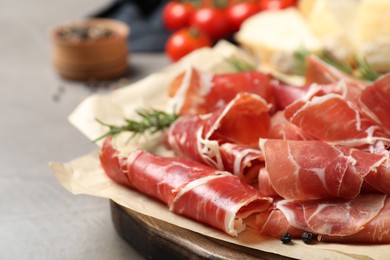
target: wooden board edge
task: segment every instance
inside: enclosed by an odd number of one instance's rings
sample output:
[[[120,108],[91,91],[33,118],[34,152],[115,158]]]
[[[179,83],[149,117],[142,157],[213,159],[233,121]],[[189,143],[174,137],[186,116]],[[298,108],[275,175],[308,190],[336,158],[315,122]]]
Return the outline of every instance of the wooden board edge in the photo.
[[[200,234],[142,214],[123,207],[116,203],[110,200],[111,217],[115,228],[118,234],[146,259],[216,259],[220,260],[237,259],[243,259],[285,260],[290,259],[283,256],[244,247],[205,236]]]

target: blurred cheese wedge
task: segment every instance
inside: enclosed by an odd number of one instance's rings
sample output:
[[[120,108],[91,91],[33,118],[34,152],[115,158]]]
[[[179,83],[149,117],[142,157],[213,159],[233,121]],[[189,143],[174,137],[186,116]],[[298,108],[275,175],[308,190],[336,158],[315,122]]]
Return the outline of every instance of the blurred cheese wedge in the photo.
[[[309,28],[319,39],[322,42],[324,50],[331,54],[336,58],[344,62],[350,62],[353,60],[355,53],[357,40],[356,39],[356,12],[359,2],[358,0],[301,0],[299,3],[299,8],[304,16],[306,17]]]
[[[374,70],[381,72],[390,72],[390,53],[390,0],[300,0],[299,5],[299,9],[306,18],[310,29],[319,39],[323,43],[324,49],[340,60],[346,62],[353,62],[355,56],[364,57]]]
[[[316,52],[321,49],[321,43],[310,31],[304,18],[300,12],[295,8],[280,10],[272,10],[260,13],[251,17],[244,22],[235,37],[238,43],[245,48],[251,53],[257,57],[263,66],[285,73],[294,73],[295,63],[294,53],[302,47],[310,51]]]
[[[357,12],[356,22],[357,24],[357,41],[358,45],[357,50],[358,54],[366,58],[369,64],[378,72],[390,72],[390,0],[362,0],[359,5]]]

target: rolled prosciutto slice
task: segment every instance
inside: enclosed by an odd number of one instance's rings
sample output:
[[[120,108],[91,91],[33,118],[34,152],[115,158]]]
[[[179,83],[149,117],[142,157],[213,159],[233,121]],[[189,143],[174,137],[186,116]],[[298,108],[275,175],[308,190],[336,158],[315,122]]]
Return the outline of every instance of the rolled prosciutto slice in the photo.
[[[301,201],[281,200],[275,203],[270,212],[266,213],[260,213],[257,218],[256,222],[261,233],[275,237],[280,237],[283,233],[288,232],[295,238],[299,238],[303,232],[310,232],[318,236],[318,240],[327,241],[358,242],[363,243],[388,243],[390,240],[390,227],[389,223],[390,205],[390,200],[386,195],[374,194],[363,194],[351,200],[343,200],[339,199],[329,200],[311,200]]]
[[[131,153],[130,156],[122,154],[112,146],[111,137],[109,137],[104,141],[100,155],[100,159],[102,167],[107,175],[116,182],[129,187],[135,188],[140,191],[158,199],[170,206],[178,191],[192,181],[206,176],[223,174],[223,172],[211,169],[206,166],[184,158],[179,158],[172,160],[172,158],[158,157],[141,150]],[[191,174],[187,173],[192,168]]]
[[[126,172],[127,171],[126,166],[126,158],[121,155],[118,150],[113,147],[111,141],[113,137],[108,137],[103,143],[102,149],[99,157],[100,157],[101,166],[109,177],[116,182],[129,187],[134,187],[130,181]]]
[[[378,169],[387,158],[383,155],[370,153],[348,147],[336,146],[320,141],[293,141],[270,139],[260,139],[260,148],[264,155],[266,170],[264,174],[268,173],[268,179],[271,185],[278,195],[286,199],[301,200],[327,198],[342,198],[351,199],[356,197],[361,191],[362,186],[366,177],[372,175],[376,176],[381,173]],[[373,181],[368,183],[374,188],[383,184]],[[263,183],[267,183],[267,178],[263,178]]]
[[[243,180],[247,183],[251,184],[255,184],[257,182],[260,169],[264,167],[264,157],[262,152],[258,149],[256,149],[246,146],[229,143],[224,143],[219,147],[224,170],[229,172]]]
[[[178,115],[191,114],[203,114],[211,112],[225,105],[235,98],[238,93],[251,93],[260,96],[270,104],[274,104],[273,85],[272,77],[270,75],[255,71],[250,71],[219,74],[214,74],[207,72],[202,72],[192,67],[188,67],[185,71],[178,75],[172,82],[168,93],[171,98],[170,102]]]
[[[249,170],[247,166],[257,158],[261,159],[261,155],[258,149],[258,138],[267,136],[270,125],[270,117],[268,113],[269,107],[261,97],[252,94],[244,93],[240,93],[231,101],[225,106],[211,113],[203,115],[186,115],[182,116],[169,128],[165,134],[165,142],[177,155],[187,157],[206,164],[220,170],[227,169],[238,175],[247,175],[243,172]],[[230,149],[226,149],[229,145],[220,146],[225,143],[230,143],[236,145],[230,145]],[[243,164],[239,166],[234,162],[242,162]]]
[[[221,175],[200,179],[191,183],[181,190],[181,191],[176,197],[170,209],[175,213],[189,217],[208,224],[224,231],[230,235],[236,236],[245,229],[245,225],[242,220],[253,214],[267,210],[272,200],[264,195],[235,176],[229,175]]]
[[[118,160],[101,160],[103,168],[108,176],[118,183],[123,183],[117,174],[118,169],[122,170],[122,175],[126,176],[131,186],[140,191],[163,202],[174,212],[207,224],[224,231],[229,235],[236,236],[246,228],[243,219],[254,213],[258,213],[267,209],[273,200],[263,195],[257,190],[242,181],[237,177],[227,172],[219,171],[199,163],[182,158],[172,158],[156,156],[145,151],[138,150]],[[110,138],[105,141],[101,154],[101,158],[108,158],[112,156],[118,159],[121,155],[112,147]]]

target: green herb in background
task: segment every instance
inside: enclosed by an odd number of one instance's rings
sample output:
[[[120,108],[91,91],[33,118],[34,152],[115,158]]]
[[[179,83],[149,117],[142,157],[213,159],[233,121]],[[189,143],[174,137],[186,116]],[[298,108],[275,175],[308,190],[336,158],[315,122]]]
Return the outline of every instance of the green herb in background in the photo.
[[[178,115],[166,113],[166,112],[154,109],[149,110],[142,110],[135,112],[140,116],[140,120],[138,121],[130,119],[125,119],[125,124],[121,126],[113,125],[105,123],[98,119],[96,119],[101,125],[109,127],[109,129],[106,133],[94,140],[94,142],[98,141],[105,138],[105,137],[118,135],[123,132],[131,132],[132,134],[131,138],[132,138],[139,134],[149,133],[152,134],[165,129],[172,125],[174,121],[178,118]]]
[[[239,72],[248,71],[255,71],[256,69],[256,67],[248,62],[238,58],[234,56],[232,56],[226,59],[233,67],[234,67],[235,71]]]
[[[301,48],[294,52],[295,66],[295,72],[299,75],[305,75],[306,69],[306,59],[309,54],[310,54],[308,50],[302,47],[303,48]]]
[[[325,52],[323,52],[319,54],[319,58],[329,64],[346,73],[351,75],[353,74],[353,70],[351,66],[349,64],[341,62]]]
[[[374,81],[381,75],[375,71],[367,62],[364,58],[360,57],[356,57],[356,66],[355,68],[348,64],[340,61],[333,57],[329,54],[325,52],[313,53],[309,52],[306,48],[301,48],[294,53],[296,71],[298,75],[304,75],[306,71],[306,59],[308,55],[313,54],[317,55],[321,60],[334,67],[350,75],[352,75],[360,79],[368,81]]]
[[[357,58],[357,72],[359,73],[358,77],[371,81],[374,81],[381,75],[375,71],[367,62],[366,59],[362,58]]]

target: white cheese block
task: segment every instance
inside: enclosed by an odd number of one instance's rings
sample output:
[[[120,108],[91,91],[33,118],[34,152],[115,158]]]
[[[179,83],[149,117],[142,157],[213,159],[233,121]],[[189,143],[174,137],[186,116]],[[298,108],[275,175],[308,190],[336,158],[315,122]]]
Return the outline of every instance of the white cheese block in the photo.
[[[362,0],[358,8],[356,21],[358,30],[357,33],[358,54],[365,57],[370,65],[376,70],[380,72],[390,72],[390,0]]]
[[[323,44],[324,49],[340,60],[347,62],[352,60],[356,49],[356,12],[359,1],[355,0],[311,0],[311,6],[309,11],[305,10],[309,28],[320,40]]]
[[[242,25],[239,31],[235,36],[238,43],[247,49],[258,58],[263,66],[269,66],[274,69],[286,73],[293,73],[295,68],[295,62],[294,53],[302,47],[310,51],[317,51],[321,49],[321,43],[310,31],[304,18],[300,12],[295,8],[290,8],[283,10],[275,10],[263,12],[253,16],[245,21]]]

